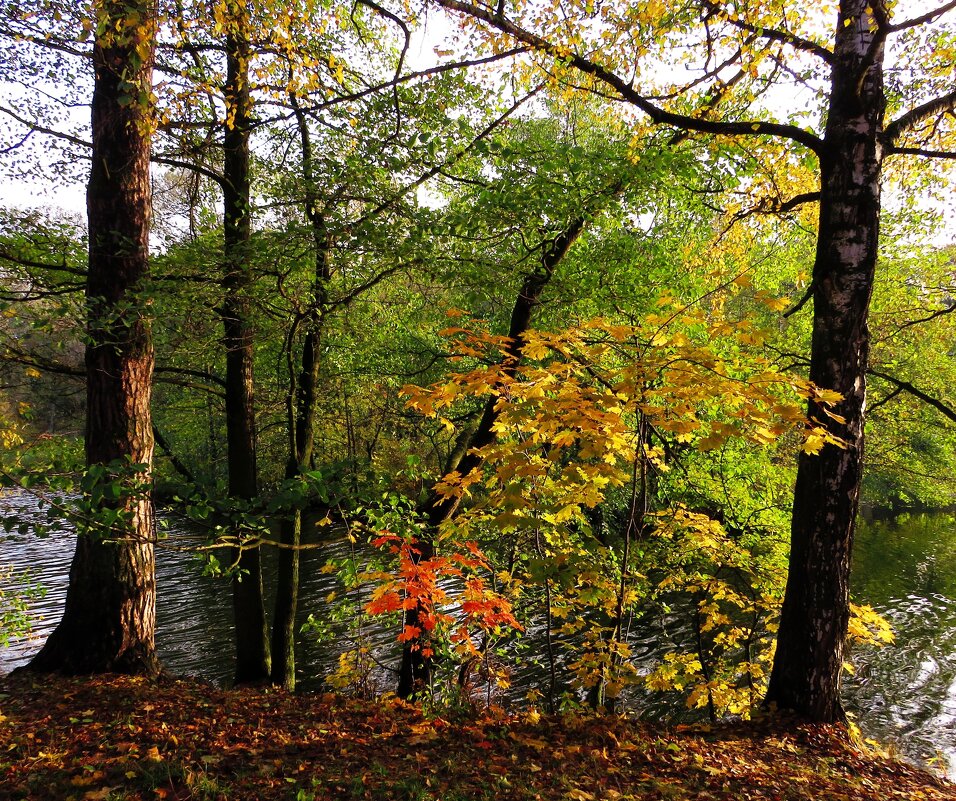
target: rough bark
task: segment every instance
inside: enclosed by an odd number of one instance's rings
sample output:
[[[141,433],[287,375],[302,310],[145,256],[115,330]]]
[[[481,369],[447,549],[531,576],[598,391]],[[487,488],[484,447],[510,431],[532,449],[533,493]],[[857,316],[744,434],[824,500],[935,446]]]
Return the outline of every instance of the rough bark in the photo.
[[[809,377],[816,385],[841,392],[843,399],[834,411],[846,420],[842,425],[829,421],[821,407],[810,403],[809,416],[828,423],[831,430],[846,441],[846,447],[826,446],[818,456],[800,455],[792,518],[790,566],[767,702],[817,721],[836,721],[844,718],[840,697],[840,676],[849,615],[850,560],[863,464],[865,392],[869,341],[867,319],[876,263],[880,223],[881,133],[885,110],[882,70],[883,48],[868,0],[843,0],[836,34],[828,118],[821,157],[821,192],[819,233],[813,275],[814,316]]]
[[[107,1],[99,10],[108,31],[134,11],[142,22],[126,34],[98,40],[93,47],[94,87],[92,106],[92,166],[87,195],[89,250],[86,290],[88,343],[85,355],[87,383],[86,462],[89,468],[107,465],[105,481],[121,485],[119,498],[89,496],[93,520],[79,536],[72,564],[63,619],[29,666],[30,670],[75,673],[116,672],[153,675],[160,671],[154,645],[155,616],[154,525],[150,486],[153,450],[150,404],[154,360],[149,319],[140,292],[149,269],[151,102],[141,94],[151,87],[155,34],[155,10],[150,2],[119,4]],[[120,521],[109,526],[95,523],[98,511],[121,510]]]
[[[223,343],[226,351],[226,380],[225,397],[227,440],[228,489],[230,497],[250,501],[257,496],[256,423],[254,400],[254,348],[253,331],[249,321],[251,273],[249,261],[249,243],[251,230],[249,137],[250,97],[248,78],[249,45],[246,36],[247,19],[242,4],[236,4],[235,28],[227,36],[226,126],[224,136],[224,180],[223,184],[225,273],[223,282],[224,296],[221,313],[224,329]],[[257,545],[239,546],[233,551],[233,561],[238,567],[232,586],[236,642],[235,682],[240,685],[268,680],[270,670],[268,629],[264,605],[260,551]]]
[[[566,229],[546,246],[537,268],[525,276],[513,307],[509,325],[508,344],[504,349],[503,360],[506,375],[513,378],[518,369],[525,335],[530,327],[532,314],[555,270],[585,227],[586,219],[582,216],[573,220]],[[432,673],[432,660],[422,655],[421,640],[404,645],[399,671],[399,681],[396,691],[399,698],[408,698],[430,686]],[[460,500],[440,496],[432,492],[420,509],[426,520],[426,531],[417,544],[418,549],[417,560],[429,560],[435,555],[434,533],[443,521],[453,518]],[[456,469],[463,476],[481,464],[477,451],[494,441],[494,424],[498,416],[495,406],[496,399],[492,397],[486,401],[480,420]],[[405,624],[418,627],[421,610],[416,606],[406,612]]]

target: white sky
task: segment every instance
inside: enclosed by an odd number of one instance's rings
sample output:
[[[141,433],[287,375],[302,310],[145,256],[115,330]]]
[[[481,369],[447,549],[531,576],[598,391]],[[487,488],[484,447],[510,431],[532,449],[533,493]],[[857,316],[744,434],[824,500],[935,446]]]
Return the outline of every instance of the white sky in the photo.
[[[30,208],[47,207],[81,214],[85,212],[85,185],[86,165],[78,164],[76,173],[83,178],[63,180],[51,172],[34,181],[12,179],[0,173],[0,204]],[[434,51],[452,36],[458,26],[439,10],[431,9],[426,19],[426,26],[415,34],[405,61],[409,69],[420,69],[436,63]],[[939,230],[926,232],[927,238],[940,245],[956,241],[956,192],[943,193],[943,200],[924,198],[922,205],[941,211],[945,223]],[[910,18],[937,6],[940,0],[901,0],[894,12],[895,20]],[[16,106],[28,102],[21,87],[11,88],[0,82],[0,101]],[[86,109],[76,109],[70,116],[85,126]],[[18,125],[4,115],[0,114],[0,128]],[[884,202],[888,209],[897,206],[897,201],[888,193]],[[953,174],[953,164],[940,164],[940,169]],[[0,152],[0,171],[6,156]],[[43,138],[37,134],[32,140],[37,143]],[[794,97],[789,97],[790,108],[794,106]]]

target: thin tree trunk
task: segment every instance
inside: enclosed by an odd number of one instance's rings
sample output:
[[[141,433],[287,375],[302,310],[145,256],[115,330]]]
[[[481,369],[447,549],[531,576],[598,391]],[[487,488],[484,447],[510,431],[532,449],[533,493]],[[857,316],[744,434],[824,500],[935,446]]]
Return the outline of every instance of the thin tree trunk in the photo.
[[[545,248],[539,266],[525,277],[513,307],[508,334],[509,340],[504,349],[505,374],[512,378],[517,372],[525,335],[530,327],[532,314],[555,270],[585,227],[585,217],[581,216],[575,220]],[[430,687],[432,673],[432,660],[423,654],[422,638],[405,644],[400,665],[397,695],[401,698],[407,698]],[[434,535],[441,523],[454,516],[460,500],[440,496],[432,491],[421,510],[426,517],[426,533],[417,544],[418,551],[416,561],[429,560],[435,556]],[[487,400],[479,423],[457,467],[459,473],[464,476],[480,465],[481,460],[475,451],[495,441],[494,424],[498,416],[493,397]],[[422,610],[416,606],[406,612],[405,625],[421,628],[419,621]]]
[[[883,49],[869,0],[843,0],[838,21],[829,112],[821,161],[821,198],[818,243],[813,274],[814,310],[810,378],[816,385],[842,393],[843,400],[835,410],[846,423],[830,422],[822,409],[811,402],[809,417],[828,423],[831,430],[846,441],[845,449],[827,445],[818,456],[800,455],[792,520],[790,566],[767,702],[823,723],[845,718],[840,698],[840,677],[849,613],[849,571],[863,464],[865,385],[869,345],[867,318],[878,248],[882,151],[879,143],[885,109],[882,72]]]
[[[154,361],[150,325],[141,291],[149,269],[148,244],[151,210],[149,163],[152,120],[151,101],[127,100],[150,96],[156,29],[155,9],[150,2],[107,3],[97,7],[99,29],[113,31],[135,11],[141,22],[128,32],[94,44],[93,61],[95,73],[92,112],[92,168],[88,189],[89,255],[86,291],[88,343],[85,356],[87,381],[86,462],[88,468],[106,467],[98,488],[120,484],[119,499],[89,497],[94,518],[88,530],[80,532],[72,564],[63,619],[29,666],[30,670],[74,673],[117,672],[153,675],[160,671],[154,645],[155,616],[154,527],[151,487],[153,444],[150,405]],[[107,527],[95,522],[97,511],[121,510],[120,520]]]
[[[293,103],[299,129],[303,160],[303,176],[306,189],[304,199],[305,212],[311,227],[315,265],[312,296],[304,315],[305,333],[298,379],[294,380],[294,369],[290,359],[290,387],[287,402],[290,451],[285,474],[286,479],[295,479],[310,469],[313,456],[317,409],[317,390],[321,361],[321,341],[331,269],[326,224],[318,206],[319,200],[315,186],[312,146],[306,118],[293,97]],[[280,539],[284,547],[279,552],[275,611],[272,634],[272,683],[292,690],[295,686],[295,629],[299,584],[302,509],[295,507],[281,524]]]
[[[235,4],[234,28],[227,35],[226,126],[224,136],[224,241],[225,273],[223,281],[224,297],[221,313],[224,327],[223,341],[226,353],[225,402],[226,409],[228,488],[230,497],[248,501],[257,496],[256,423],[254,400],[254,364],[253,331],[249,321],[251,277],[249,246],[251,228],[249,147],[250,95],[248,79],[249,46],[246,36],[248,20],[244,4]],[[245,548],[241,544],[233,551],[233,562],[239,568],[233,579],[232,589],[236,642],[236,662],[235,681],[238,685],[268,680],[270,669],[268,629],[264,607],[260,550],[257,545]]]

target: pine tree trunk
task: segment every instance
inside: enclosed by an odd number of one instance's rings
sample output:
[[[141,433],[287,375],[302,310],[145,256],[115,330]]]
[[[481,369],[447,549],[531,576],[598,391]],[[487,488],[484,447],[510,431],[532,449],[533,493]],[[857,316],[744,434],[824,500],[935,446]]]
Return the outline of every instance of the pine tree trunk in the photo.
[[[878,249],[882,152],[879,140],[885,109],[882,73],[883,44],[874,41],[875,22],[867,0],[843,0],[838,24],[829,111],[821,163],[821,198],[818,243],[813,274],[814,308],[810,379],[818,386],[840,392],[844,397],[834,411],[846,420],[841,425],[829,420],[821,408],[811,403],[808,413],[846,441],[845,449],[829,445],[817,456],[800,455],[792,520],[790,566],[767,702],[815,721],[828,722],[844,719],[840,695],[840,678],[849,614],[850,561],[863,465],[865,384],[869,345],[867,319]]]
[[[249,321],[251,276],[249,245],[251,227],[249,150],[250,96],[248,80],[249,45],[246,38],[247,16],[238,3],[237,17],[233,21],[235,28],[227,37],[226,127],[224,137],[224,235],[225,269],[222,314],[226,355],[225,404],[226,410],[228,483],[230,498],[252,500],[257,494],[256,425],[254,399],[254,364],[253,331]],[[263,597],[261,555],[258,546],[240,547],[232,553],[239,570],[232,583],[236,644],[235,682],[242,685],[268,680],[270,669],[268,630]]]
[[[92,109],[92,170],[88,186],[89,258],[86,290],[88,343],[85,356],[87,380],[86,461],[88,467],[108,466],[99,487],[120,486],[119,497],[88,495],[93,518],[86,530],[80,532],[72,564],[63,619],[29,666],[30,670],[75,673],[117,672],[153,675],[160,671],[154,645],[155,616],[154,521],[150,486],[153,448],[150,406],[154,358],[145,298],[138,296],[149,269],[148,244],[151,210],[149,163],[152,119],[151,88],[155,35],[155,11],[150,3],[132,2],[124,5],[105,3],[99,9],[101,28],[115,30],[118,22],[135,12],[142,21],[125,35],[115,35],[111,41],[97,40],[92,51],[95,76]],[[96,523],[96,513],[121,510],[119,521],[110,525]]]

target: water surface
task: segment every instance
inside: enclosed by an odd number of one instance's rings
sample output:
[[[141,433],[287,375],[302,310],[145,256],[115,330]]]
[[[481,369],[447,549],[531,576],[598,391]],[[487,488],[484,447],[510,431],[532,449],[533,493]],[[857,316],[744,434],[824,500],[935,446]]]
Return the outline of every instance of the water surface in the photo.
[[[951,515],[908,515],[889,521],[861,523],[856,544],[852,587],[855,600],[875,606],[894,626],[896,643],[882,648],[860,648],[851,656],[857,673],[845,679],[845,701],[864,733],[922,765],[929,761],[956,777],[956,523]],[[233,623],[228,580],[202,575],[195,548],[203,541],[197,531],[173,517],[167,517],[168,536],[157,550],[157,648],[163,664],[173,673],[229,684],[232,669]],[[45,538],[13,533],[0,536],[0,567],[12,567],[13,577],[0,580],[11,590],[29,569],[31,580],[47,588],[46,596],[29,601],[33,635],[0,650],[0,673],[28,662],[61,616],[74,538],[64,528]],[[302,689],[321,689],[343,653],[359,641],[370,648],[369,692],[394,688],[396,655],[395,631],[389,626],[347,623],[353,616],[343,607],[340,621],[330,620],[325,638],[306,633],[299,638],[297,677]],[[360,606],[367,597],[343,597],[337,574],[320,569],[330,557],[347,562],[352,547],[339,533],[339,538],[302,553],[301,616],[349,601]],[[510,698],[521,699],[529,689],[547,684],[547,668],[542,646],[530,631],[525,643],[535,655],[513,672]],[[0,515],[14,513],[27,522],[46,520],[32,496],[20,491],[0,494]],[[686,718],[688,713],[674,696],[643,697],[640,703],[645,714],[672,719]],[[658,657],[661,646],[651,631],[631,644],[646,670]],[[274,567],[274,553],[265,551],[267,586]]]
[[[852,591],[856,600],[871,604],[891,622],[896,636],[895,644],[877,648],[860,648],[851,658],[858,672],[846,678],[844,694],[848,707],[854,711],[864,732],[898,749],[903,754],[920,763],[931,762],[956,777],[956,522],[951,514],[917,514],[860,524],[854,551]]]

